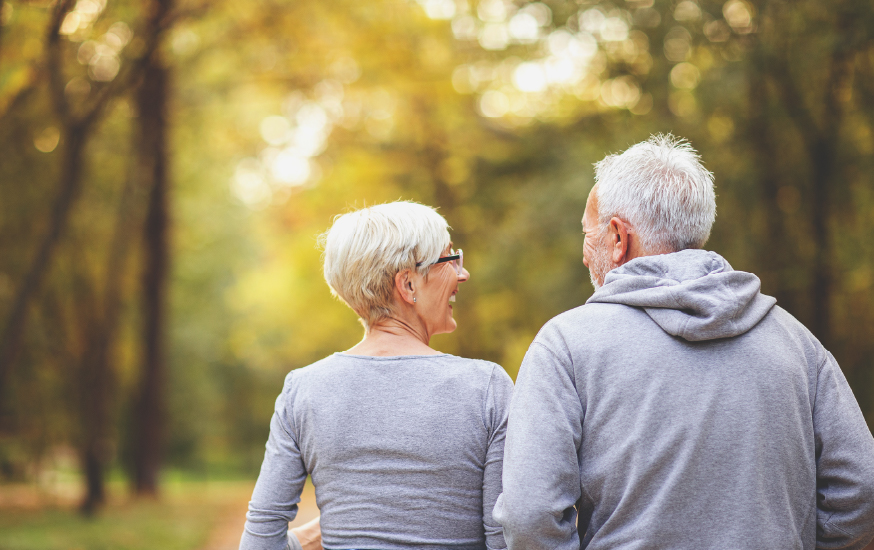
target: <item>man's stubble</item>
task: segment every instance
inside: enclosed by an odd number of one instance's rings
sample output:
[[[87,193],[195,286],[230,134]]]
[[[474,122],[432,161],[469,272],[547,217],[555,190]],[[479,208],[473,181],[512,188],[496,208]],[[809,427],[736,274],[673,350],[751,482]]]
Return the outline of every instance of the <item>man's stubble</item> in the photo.
[[[593,287],[597,290],[603,285],[606,274],[615,267],[610,256],[610,249],[603,241],[603,232],[598,238],[598,246],[594,248],[589,264],[590,277]]]

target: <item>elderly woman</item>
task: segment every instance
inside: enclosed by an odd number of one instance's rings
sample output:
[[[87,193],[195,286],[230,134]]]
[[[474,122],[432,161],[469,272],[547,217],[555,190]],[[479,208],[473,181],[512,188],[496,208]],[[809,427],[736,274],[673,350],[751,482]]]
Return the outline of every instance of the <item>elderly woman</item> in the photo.
[[[322,545],[328,549],[500,549],[506,547],[500,528],[491,513],[500,492],[507,405],[512,391],[512,381],[498,364],[440,353],[428,345],[433,335],[455,331],[452,306],[461,283],[468,280],[461,250],[453,251],[446,221],[431,208],[410,202],[396,202],[358,210],[338,217],[325,238],[324,275],[333,293],[357,313],[366,331],[363,340],[355,346],[288,374],[276,404],[261,472],[249,508],[240,550],[299,548],[298,537],[287,537],[288,522],[294,519],[306,477],[311,475],[321,516]],[[306,529],[297,535],[304,543],[311,535]]]

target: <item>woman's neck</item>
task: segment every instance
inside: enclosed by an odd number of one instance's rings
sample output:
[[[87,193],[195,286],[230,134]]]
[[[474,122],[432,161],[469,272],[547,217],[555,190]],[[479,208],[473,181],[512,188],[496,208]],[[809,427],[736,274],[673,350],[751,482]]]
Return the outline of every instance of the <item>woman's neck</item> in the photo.
[[[431,355],[441,353],[428,346],[429,338],[423,329],[402,322],[396,319],[387,319],[376,324],[367,331],[362,341],[344,353],[371,356]]]

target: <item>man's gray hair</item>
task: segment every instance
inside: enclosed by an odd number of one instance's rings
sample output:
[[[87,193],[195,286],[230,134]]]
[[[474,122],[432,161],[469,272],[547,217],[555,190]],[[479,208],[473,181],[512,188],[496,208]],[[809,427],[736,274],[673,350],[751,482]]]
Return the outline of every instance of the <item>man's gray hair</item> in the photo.
[[[367,330],[376,322],[391,316],[394,308],[393,295],[396,274],[405,269],[415,270],[425,277],[433,264],[450,244],[447,221],[431,207],[412,202],[400,201],[365,208],[338,216],[331,227],[321,238],[324,245],[324,276],[333,294],[344,302],[357,313]]]
[[[634,145],[621,154],[609,155],[595,165],[599,218],[602,229],[614,215],[631,224],[640,239],[642,247],[648,252],[674,252],[686,249],[703,247],[708,238],[716,216],[716,208],[713,175],[702,166],[699,155],[686,140],[668,134],[653,136],[647,141]]]

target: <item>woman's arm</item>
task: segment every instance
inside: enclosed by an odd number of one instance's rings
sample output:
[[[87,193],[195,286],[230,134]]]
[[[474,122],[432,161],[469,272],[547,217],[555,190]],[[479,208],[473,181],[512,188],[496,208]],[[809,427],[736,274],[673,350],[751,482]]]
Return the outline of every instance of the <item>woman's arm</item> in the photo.
[[[496,365],[492,375],[486,397],[484,421],[489,433],[489,438],[483,477],[483,524],[486,537],[486,545],[489,550],[502,550],[506,548],[502,528],[493,517],[493,511],[497,500],[502,490],[502,471],[503,465],[504,443],[507,426],[507,416],[514,383],[502,368]]]
[[[307,475],[292,426],[292,372],[287,376],[283,391],[277,399],[264,459],[259,477],[250,502],[245,527],[239,550],[286,550],[288,543],[288,524],[296,516],[301,494]]]

